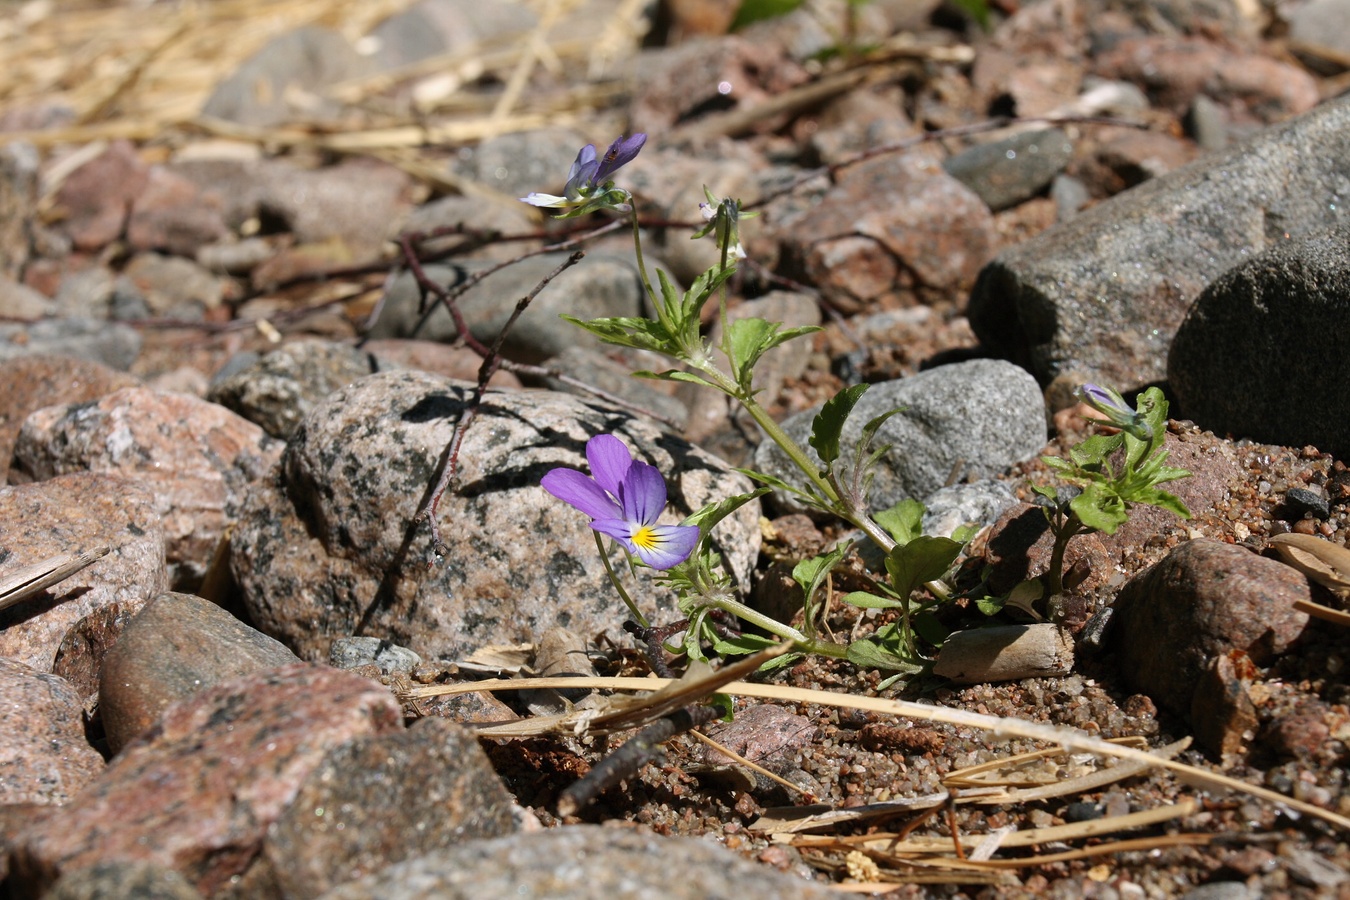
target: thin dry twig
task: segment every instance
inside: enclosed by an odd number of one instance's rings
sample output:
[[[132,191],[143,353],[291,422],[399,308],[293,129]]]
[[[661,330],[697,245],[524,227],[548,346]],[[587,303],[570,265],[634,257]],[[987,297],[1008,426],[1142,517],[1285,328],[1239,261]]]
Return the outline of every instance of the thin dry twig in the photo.
[[[75,554],[61,554],[22,568],[0,578],[0,611],[30,598],[65,579],[105,556],[110,552],[109,546],[101,546]]]

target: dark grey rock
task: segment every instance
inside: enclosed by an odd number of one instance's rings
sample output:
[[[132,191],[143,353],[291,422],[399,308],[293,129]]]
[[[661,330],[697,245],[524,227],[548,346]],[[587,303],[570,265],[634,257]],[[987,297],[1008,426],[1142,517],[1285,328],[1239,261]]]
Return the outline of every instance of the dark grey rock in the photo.
[[[1042,394],[1030,374],[1009,363],[991,360],[977,360],[935,368],[904,379],[873,385],[859,400],[843,430],[842,447],[849,454],[867,421],[892,409],[904,408],[880,426],[873,443],[874,449],[889,444],[891,448],[879,461],[869,503],[874,510],[884,509],[908,497],[924,499],[949,482],[955,469],[957,478],[989,476],[1038,453],[1045,445],[1047,428]],[[758,469],[798,484],[802,478],[776,444],[765,440],[755,454]],[[783,421],[786,432],[806,448],[817,407]]]
[[[587,635],[618,626],[626,616],[606,577],[587,518],[544,492],[538,480],[554,466],[584,468],[585,441],[599,433],[616,433],[637,455],[666,473],[675,516],[684,516],[714,499],[749,490],[751,484],[711,456],[648,423],[598,403],[551,392],[491,394],[464,437],[460,453],[459,488],[445,493],[437,516],[447,548],[439,564],[429,570],[430,536],[413,518],[432,484],[471,386],[415,371],[374,374],[335,392],[313,410],[293,436],[279,470],[256,486],[231,540],[231,566],[254,622],[308,659],[326,659],[332,639],[360,632],[386,637],[429,658],[464,654],[487,644],[532,640],[557,623]],[[759,550],[758,505],[752,502],[720,524],[714,535],[731,570],[745,585]],[[669,604],[669,596],[639,575],[641,604]]]
[[[1279,445],[1300,446],[1308,443],[1338,454],[1350,453],[1350,394],[1330,386],[1350,383],[1350,358],[1344,336],[1350,328],[1350,227],[1344,226],[1309,237],[1284,242],[1224,274],[1200,295],[1177,331],[1168,359],[1167,377],[1178,399],[1178,414],[1210,430]],[[1242,390],[1232,390],[1235,380],[1242,384]],[[1339,206],[1339,201],[1324,197],[1324,201]]]
[[[0,360],[36,355],[64,355],[100,362],[114,369],[127,371],[140,354],[142,338],[136,330],[127,325],[95,319],[74,317],[44,320],[27,324],[0,324]]]
[[[250,126],[265,127],[299,119],[308,121],[333,115],[339,108],[321,96],[322,88],[373,71],[371,60],[357,53],[340,33],[319,26],[308,25],[282,35],[272,40],[218,85],[202,109],[202,114]],[[308,101],[302,108],[292,107],[292,101],[296,96]]]
[[[467,843],[460,847],[408,860],[327,893],[323,900],[476,900],[487,898],[547,897],[551,900],[591,900],[598,897],[621,897],[625,900],[742,900],[747,897],[773,897],[785,900],[826,900],[837,895],[824,886],[812,884],[753,863],[700,839],[665,838],[642,832],[581,825]]]
[[[554,279],[532,302],[510,331],[503,350],[511,357],[526,362],[541,362],[573,346],[601,347],[599,340],[558,318],[563,313],[583,318],[641,315],[643,293],[635,265],[630,258],[595,252]],[[458,304],[474,337],[490,343],[506,323],[518,301],[537,287],[538,283],[566,259],[567,254],[550,254],[526,259],[484,279],[459,298]],[[371,338],[404,337],[451,341],[458,336],[449,312],[438,306],[420,330],[414,331],[420,317],[418,312],[419,294],[411,275],[404,275],[396,280],[388,292],[383,309],[370,334]],[[461,276],[453,267],[429,266],[426,274],[443,285],[455,285]],[[484,264],[464,264],[465,271],[476,271]]]
[[[471,731],[444,719],[430,718],[417,721],[410,729],[356,738],[332,750],[301,784],[294,800],[268,830],[259,861],[234,890],[237,897],[315,898],[335,887],[410,858],[454,849],[468,842],[511,834],[514,829],[510,798]]]
[[[1204,158],[1125,192],[1024,243],[1004,251],[982,270],[968,306],[972,328],[988,348],[1028,368],[1044,383],[1071,369],[1119,389],[1138,388],[1164,377],[1167,350],[1192,301],[1221,274],[1253,254],[1293,236],[1306,235],[1341,221],[1350,191],[1350,98],[1331,101],[1292,121],[1263,131],[1246,144]]]
[[[1007,138],[978,145],[947,160],[944,164],[945,170],[972,190],[995,212],[1011,207],[1040,193],[1068,163],[1073,154],[1073,144],[1065,133],[1058,129],[1043,129],[1019,133]]]
[[[328,663],[336,668],[351,669],[374,663],[385,675],[394,672],[408,672],[423,662],[421,656],[413,651],[382,638],[365,636],[349,636],[335,639],[331,645]]]
[[[317,340],[304,340],[285,345],[257,359],[251,364],[226,376],[213,379],[206,398],[220,404],[258,425],[271,436],[286,439],[308,412],[334,390],[376,371],[378,367],[369,354],[346,345]]]
[[[1326,497],[1318,492],[1304,488],[1290,488],[1285,495],[1285,506],[1292,517],[1301,518],[1306,514],[1311,514],[1314,519],[1325,520],[1330,516],[1330,505]]]

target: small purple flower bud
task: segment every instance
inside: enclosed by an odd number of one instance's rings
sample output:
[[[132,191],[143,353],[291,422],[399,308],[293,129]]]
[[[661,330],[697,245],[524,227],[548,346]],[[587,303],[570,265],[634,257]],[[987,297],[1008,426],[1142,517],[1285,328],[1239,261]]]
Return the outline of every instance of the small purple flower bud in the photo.
[[[1086,383],[1075,389],[1075,395],[1086,404],[1104,415],[1111,424],[1144,441],[1151,440],[1153,432],[1152,428],[1139,412],[1127,404],[1118,392],[1092,383]]]

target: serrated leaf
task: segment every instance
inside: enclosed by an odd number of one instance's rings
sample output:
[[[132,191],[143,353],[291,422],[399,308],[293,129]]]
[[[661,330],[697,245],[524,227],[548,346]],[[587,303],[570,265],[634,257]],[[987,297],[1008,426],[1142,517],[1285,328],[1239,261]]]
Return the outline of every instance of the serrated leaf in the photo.
[[[864,383],[845,388],[825,403],[820,411],[813,419],[812,430],[808,443],[815,451],[827,469],[837,460],[840,454],[840,438],[844,424],[863,393],[868,389],[869,385]]]
[[[891,578],[892,588],[900,597],[906,597],[925,582],[940,578],[961,552],[963,545],[948,538],[923,535],[919,535],[906,544],[895,547],[886,557],[886,567]]]
[[[1109,535],[1128,520],[1128,511],[1126,505],[1112,489],[1097,482],[1089,482],[1081,493],[1071,501],[1070,507],[1081,523],[1088,527]]]
[[[1171,512],[1183,519],[1192,519],[1192,513],[1181,499],[1171,493],[1155,488],[1151,488],[1141,493],[1140,497],[1136,502],[1144,503],[1158,507]]]
[[[854,591],[843,596],[843,602],[859,608],[880,609],[898,608],[903,605],[901,601],[891,598],[881,596],[864,591]]]
[[[890,507],[873,515],[874,521],[884,529],[895,541],[899,546],[908,543],[921,533],[921,523],[926,510],[922,502],[913,498],[907,498]]]
[[[790,493],[809,505],[824,510],[831,509],[830,505],[816,494],[793,485],[777,477],[751,469],[735,468],[734,471],[744,475],[753,481],[770,486],[776,490],[780,490]]]
[[[588,321],[564,314],[563,319],[591,333],[605,343],[649,350],[671,356],[677,356],[680,348],[673,342],[669,332],[662,323],[644,318],[621,317],[596,319]]]

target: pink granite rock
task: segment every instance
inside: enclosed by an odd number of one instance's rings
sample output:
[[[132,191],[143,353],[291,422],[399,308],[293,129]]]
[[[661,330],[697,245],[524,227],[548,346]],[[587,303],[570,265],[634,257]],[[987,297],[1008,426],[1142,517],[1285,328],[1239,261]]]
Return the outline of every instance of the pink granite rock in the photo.
[[[58,404],[89,402],[123,387],[133,386],[138,383],[134,377],[94,361],[63,356],[36,355],[0,361],[0,383],[7,387],[0,395],[0,484],[5,484],[14,442],[25,419],[35,410]]]
[[[299,664],[220,684],[167,709],[157,726],[127,747],[102,775],[58,814],[44,819],[19,837],[11,856],[10,884],[23,895],[37,896],[66,871],[101,861],[147,861],[175,869],[205,895],[217,893],[253,863],[270,826],[293,801],[302,784],[330,750],[354,738],[402,730],[398,705],[386,689],[358,676],[324,667]]]
[[[152,491],[163,523],[172,586],[191,588],[200,582],[224,531],[234,519],[248,485],[263,475],[280,456],[283,444],[267,436],[260,428],[226,409],[193,396],[128,387],[105,397],[96,404],[49,407],[30,416],[21,430],[15,449],[15,466],[35,480],[83,470],[116,474],[139,481]]]
[[[164,532],[153,497],[145,487],[129,479],[81,472],[34,484],[0,487],[0,573],[10,572],[56,556],[108,545],[110,554],[35,596],[0,612],[0,655],[12,657],[42,672],[51,671],[56,651],[68,630],[79,620],[99,608],[116,602],[133,611],[167,588]]]
[[[163,250],[177,255],[193,257],[199,247],[224,237],[228,230],[224,220],[222,199],[214,192],[202,191],[192,180],[159,166],[149,169],[145,188],[134,200],[127,225],[127,241],[136,250]]]
[[[73,171],[55,194],[57,207],[64,213],[62,227],[78,250],[96,250],[121,237],[133,201],[143,190],[148,180],[148,168],[139,158],[130,142],[119,140],[110,145],[103,153]]]
[[[69,684],[59,677],[41,673],[13,659],[0,656],[0,805],[24,803],[64,804],[104,769],[103,759],[85,740],[81,698]]]

